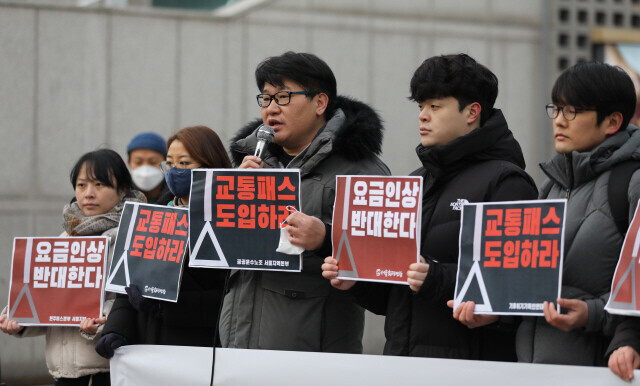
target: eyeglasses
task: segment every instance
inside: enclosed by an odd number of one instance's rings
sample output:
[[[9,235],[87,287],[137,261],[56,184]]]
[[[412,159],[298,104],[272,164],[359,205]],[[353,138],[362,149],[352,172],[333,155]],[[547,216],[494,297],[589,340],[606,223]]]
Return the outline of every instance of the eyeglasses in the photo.
[[[181,161],[174,164],[175,163],[169,163],[168,165],[167,161],[162,161],[160,166],[164,174],[166,174],[170,169],[175,168],[177,174],[183,174],[189,170],[193,168],[189,167],[191,166],[191,162]]]
[[[258,104],[261,108],[265,108],[269,106],[272,100],[275,100],[276,104],[280,106],[288,105],[290,103],[291,95],[295,95],[299,94],[306,95],[314,95],[320,93],[316,91],[280,91],[274,94],[269,94],[263,93],[256,96]]]
[[[575,119],[577,114],[581,112],[588,111],[597,111],[597,109],[591,108],[577,108],[572,106],[566,105],[561,107],[551,103],[546,105],[546,110],[549,118],[554,119],[556,118],[561,110],[563,115],[567,121],[571,121]]]

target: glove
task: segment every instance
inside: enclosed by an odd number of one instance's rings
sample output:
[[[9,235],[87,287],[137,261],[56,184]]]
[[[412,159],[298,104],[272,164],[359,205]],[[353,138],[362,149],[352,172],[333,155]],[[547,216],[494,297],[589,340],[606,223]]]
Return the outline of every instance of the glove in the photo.
[[[95,347],[95,351],[101,356],[109,360],[114,354],[114,350],[124,345],[128,345],[126,338],[116,333],[108,333],[101,337]]]
[[[153,316],[158,317],[160,316],[160,306],[159,302],[143,297],[140,292],[138,288],[135,284],[129,284],[131,285],[125,288],[130,304],[138,311],[147,313]]]

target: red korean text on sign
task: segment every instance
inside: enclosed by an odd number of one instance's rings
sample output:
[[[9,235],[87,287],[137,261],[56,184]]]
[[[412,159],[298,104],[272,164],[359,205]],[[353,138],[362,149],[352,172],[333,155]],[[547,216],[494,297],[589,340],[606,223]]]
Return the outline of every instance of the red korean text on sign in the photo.
[[[540,207],[518,208],[491,208],[485,210],[485,220],[484,235],[485,239],[483,267],[512,269],[523,268],[557,268],[560,252],[558,239],[547,239],[545,235],[559,235],[561,220],[557,214],[555,206],[549,206],[544,218]]]
[[[260,203],[253,200],[269,201],[284,200],[296,201],[296,189],[289,176],[283,176],[282,181],[278,184],[275,176],[233,175],[235,176],[215,176],[218,184],[215,203],[216,227],[223,228],[254,229],[279,229],[280,225],[288,216],[287,205],[281,205]],[[249,201],[244,203],[241,201]]]
[[[542,230],[542,234],[560,234],[560,229],[559,225],[560,223],[560,219],[556,213],[555,207],[549,207],[549,211],[542,221],[543,226]]]
[[[291,182],[289,176],[284,176],[282,183],[277,187],[278,193],[278,200],[295,200],[295,188]]]
[[[188,229],[188,217],[186,213],[181,213],[167,212],[163,210],[141,209],[136,220],[135,232],[129,250],[129,255],[146,259],[166,261],[180,263],[186,242],[172,239],[170,236],[186,236]]]

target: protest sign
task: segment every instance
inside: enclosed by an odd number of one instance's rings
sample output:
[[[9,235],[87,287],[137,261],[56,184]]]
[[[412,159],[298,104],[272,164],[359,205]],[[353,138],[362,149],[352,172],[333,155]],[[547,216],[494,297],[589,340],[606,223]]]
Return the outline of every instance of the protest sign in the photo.
[[[610,313],[616,314],[636,316],[640,316],[640,269],[638,269],[640,244],[640,217],[638,213],[640,211],[640,207],[636,205],[636,210],[632,221],[626,234],[612,283],[610,297],[604,309]]]
[[[543,301],[555,302],[560,295],[566,210],[566,200],[539,200],[537,201],[523,201],[467,204],[463,206],[457,278],[454,301],[454,308],[464,301],[472,301],[476,302],[475,313],[513,315],[543,315]]]
[[[189,212],[190,218],[189,238],[190,258],[189,265],[193,267],[224,268],[282,271],[301,271],[301,254],[292,255],[276,252],[280,238],[280,226],[289,215],[300,208],[299,192],[300,188],[300,177],[298,169],[256,169],[246,170],[224,169],[194,169],[192,173],[192,181]]]
[[[102,287],[110,239],[105,237],[14,237],[8,309],[8,317],[24,326],[41,325],[77,326],[86,318],[99,318],[102,314],[103,293]]]
[[[144,297],[173,302],[177,302],[182,270],[182,265],[187,243],[188,233],[188,210],[184,208],[126,202],[122,214],[114,248],[114,253],[106,284],[106,291],[126,293],[124,288],[134,283]]]
[[[419,261],[422,185],[422,177],[341,176],[337,176],[332,232],[333,256],[338,262],[338,278],[353,280],[387,282],[407,284],[406,272],[411,264]]]

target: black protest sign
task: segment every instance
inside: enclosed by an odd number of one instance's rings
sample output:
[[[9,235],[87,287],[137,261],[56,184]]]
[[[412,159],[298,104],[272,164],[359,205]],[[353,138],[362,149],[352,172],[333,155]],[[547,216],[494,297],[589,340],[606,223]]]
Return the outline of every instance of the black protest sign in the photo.
[[[224,169],[195,169],[192,173],[192,181],[189,213],[190,217],[189,238],[190,259],[189,265],[193,267],[251,269],[256,270],[301,271],[301,254],[291,255],[275,251],[279,245],[281,225],[290,213],[300,209],[299,191],[300,187],[299,169],[254,169],[246,170]]]
[[[126,202],[124,207],[117,236],[112,260],[105,289],[112,292],[125,293],[125,287],[135,283],[144,297],[176,302],[178,298],[178,293],[182,271],[182,266],[188,238],[188,210],[182,208]]]
[[[464,301],[472,301],[476,302],[475,313],[487,314],[543,315],[543,301],[556,301],[560,294],[562,267],[566,200],[526,201],[468,204],[463,207],[458,270],[454,302],[454,308]]]

